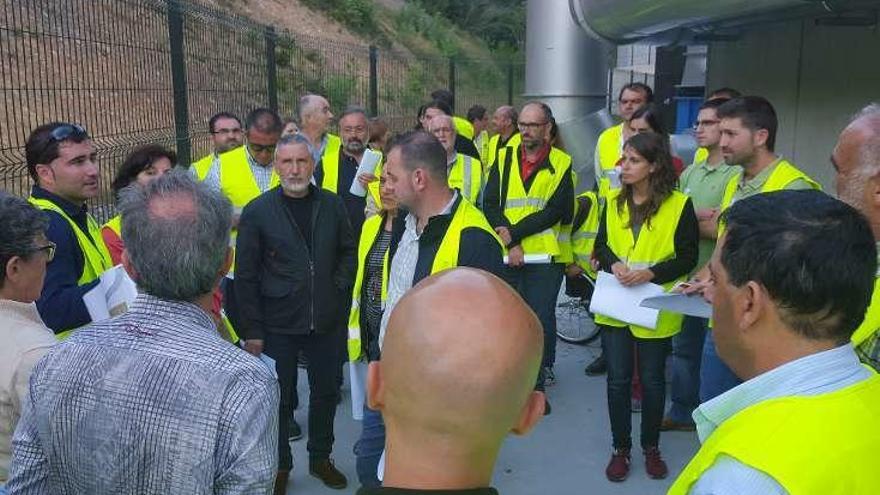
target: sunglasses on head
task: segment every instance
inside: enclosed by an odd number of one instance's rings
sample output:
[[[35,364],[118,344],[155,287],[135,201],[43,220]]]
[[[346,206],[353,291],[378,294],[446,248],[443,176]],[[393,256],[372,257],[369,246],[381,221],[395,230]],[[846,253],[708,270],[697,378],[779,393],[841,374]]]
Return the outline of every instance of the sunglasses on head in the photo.
[[[51,130],[50,135],[51,139],[55,142],[60,142],[73,137],[88,136],[87,130],[78,124],[63,124]]]

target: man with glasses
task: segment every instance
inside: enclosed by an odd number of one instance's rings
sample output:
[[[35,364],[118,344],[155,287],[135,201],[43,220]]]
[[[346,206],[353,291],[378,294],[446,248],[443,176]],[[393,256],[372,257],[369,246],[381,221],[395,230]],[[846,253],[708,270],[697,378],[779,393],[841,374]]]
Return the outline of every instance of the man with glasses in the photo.
[[[619,180],[616,176],[616,166],[623,154],[623,145],[630,136],[628,123],[636,111],[653,101],[653,91],[649,86],[643,83],[635,82],[624,85],[621,89],[618,100],[618,114],[623,121],[619,124],[605,130],[599,137],[595,151],[594,163],[596,178],[600,199],[604,200],[612,190],[619,188]]]
[[[441,144],[446,152],[447,166],[447,174],[449,187],[458,190],[462,196],[473,204],[476,204],[482,188],[482,179],[483,175],[481,162],[470,156],[457,153],[455,149],[456,130],[453,119],[447,115],[438,115],[428,122],[428,131],[435,136]]]
[[[491,169],[484,193],[484,208],[486,216],[508,250],[505,278],[520,294],[538,316],[543,326],[545,335],[542,374],[537,385],[539,390],[555,381],[553,369],[555,358],[556,327],[555,308],[566,259],[572,254],[568,237],[573,215],[574,200],[571,156],[550,145],[550,131],[553,122],[550,107],[540,102],[530,102],[524,106],[519,116],[520,146],[499,149],[497,164]]]
[[[190,169],[198,181],[204,181],[212,167],[219,164],[219,155],[238,147],[243,144],[243,135],[241,122],[238,117],[233,114],[226,112],[221,112],[212,116],[209,120],[209,130],[213,145],[213,152],[193,163]]]
[[[700,225],[700,239],[698,268],[705,266],[715,248],[716,236],[715,218],[722,201],[725,188],[732,177],[741,171],[740,167],[726,164],[720,145],[721,137],[720,120],[717,115],[717,109],[729,99],[717,98],[704,102],[700,108],[695,129],[695,137],[699,146],[709,152],[705,159],[696,161],[683,172],[679,180],[679,190],[692,198]],[[700,368],[703,345],[708,325],[708,319],[686,316],[681,331],[673,339],[671,390],[671,406],[661,425],[661,431],[679,430],[692,431],[696,428],[690,414],[699,404]]]
[[[36,304],[45,325],[63,337],[70,331],[91,322],[91,318],[82,297],[97,284],[101,274],[112,266],[111,258],[100,233],[100,226],[87,210],[86,202],[97,197],[100,191],[100,171],[96,161],[96,149],[85,128],[75,124],[54,122],[33,129],[24,148],[28,171],[35,183],[29,201],[44,212],[49,222],[46,232],[46,238],[57,246],[53,262],[48,265],[43,289]]]

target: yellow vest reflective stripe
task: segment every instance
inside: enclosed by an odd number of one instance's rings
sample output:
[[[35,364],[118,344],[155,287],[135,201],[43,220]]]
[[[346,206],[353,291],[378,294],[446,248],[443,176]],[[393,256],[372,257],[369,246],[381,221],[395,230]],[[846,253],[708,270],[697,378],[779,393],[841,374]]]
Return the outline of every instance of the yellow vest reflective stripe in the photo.
[[[121,234],[121,215],[116,215],[106,222],[103,226],[108,228],[112,231],[121,239],[122,235]]]
[[[202,158],[195,162],[191,165],[197,177],[198,181],[204,181],[214,161],[215,155],[212,153]]]
[[[500,134],[494,134],[489,141],[489,159],[485,163],[485,174],[487,177],[492,166],[497,162],[499,149],[506,147],[519,148],[521,141],[521,135],[517,132],[513,133],[506,144],[499,148],[500,138]]]
[[[87,225],[88,235],[82,231],[78,225],[58,206],[50,200],[31,197],[27,200],[41,210],[55,212],[67,221],[74,233],[83,256],[83,268],[77,282],[79,286],[87,284],[99,278],[102,273],[113,266],[111,258],[102,238],[99,225],[91,215],[87,215]],[[66,338],[73,329],[67,329],[56,336],[60,339]]]
[[[574,262],[584,270],[591,278],[595,279],[597,275],[590,262],[598,232],[600,207],[597,194],[593,191],[587,191],[578,197],[584,197],[589,199],[591,206],[587,216],[582,223],[571,235],[571,240]],[[576,209],[578,204],[576,200]]]
[[[338,136],[328,133],[326,145],[323,152],[321,160],[321,165],[323,173],[321,187],[324,189],[334,193],[338,193],[339,183],[339,175],[340,157],[342,142]]]
[[[709,155],[708,149],[703,147],[699,147],[696,151],[694,156],[693,163],[700,163],[706,161]]]
[[[571,156],[556,148],[551,148],[549,159],[551,167],[537,170],[527,193],[520,175],[519,148],[504,147],[500,150],[498,157],[500,193],[504,192],[504,184],[507,183],[507,196],[502,198],[505,217],[514,225],[527,216],[543,209],[564,179],[571,175]],[[544,231],[524,238],[520,244],[525,254],[546,254],[556,257],[561,254],[560,240],[564,241],[565,236],[559,223]]]
[[[608,198],[605,209],[605,217],[608,247],[619,259],[633,269],[644,269],[675,257],[675,233],[688,197],[680,192],[674,191],[662,203],[659,210],[650,220],[650,224],[644,223],[635,242],[629,223],[630,219],[627,204],[618,212],[617,201],[621,191],[612,193]],[[628,324],[603,315],[596,314],[595,322],[609,326],[620,327],[628,325],[634,336],[641,338],[662,338],[672,336],[680,331],[683,320],[683,315],[662,310],[658,317],[657,326],[655,330]],[[668,291],[676,283],[687,279],[688,273],[674,280],[661,285]]]
[[[458,189],[467,200],[473,203],[476,202],[483,185],[483,175],[481,162],[472,157],[458,153],[455,162],[449,172],[448,177],[448,183],[451,188]]]
[[[348,326],[348,350],[349,360],[353,362],[359,360],[362,356],[362,340],[360,320],[360,304],[366,265],[369,253],[384,226],[386,220],[385,215],[376,215],[367,219],[363,224],[358,249],[358,266],[352,294],[352,303]],[[389,253],[386,249],[383,260],[383,272],[381,292],[381,301],[383,309],[387,298],[387,291],[389,267]]]
[[[608,172],[614,170],[621,157],[621,142],[624,123],[609,128],[602,132],[597,142],[599,165],[601,172],[598,185],[599,197],[605,199],[613,190],[608,176]]]
[[[452,117],[457,134],[460,134],[468,139],[473,140],[475,136],[475,131],[472,124],[467,119],[457,116]]]
[[[851,339],[854,346],[860,345],[874,334],[880,327],[880,272],[878,272],[871,301],[866,313],[864,320],[854,333]]]
[[[461,235],[464,230],[470,228],[478,228],[490,234],[503,249],[503,244],[481,211],[467,200],[461,199],[443,239],[440,244],[432,265],[431,274],[435,274],[441,271],[458,266]]]
[[[669,495],[685,495],[705,471],[723,454],[772,477],[791,495],[865,495],[877,493],[880,476],[874,458],[880,439],[880,407],[880,377],[873,375],[868,379],[830,393],[811,396],[785,397],[765,401],[748,407],[722,423],[709,437],[669,490]]]

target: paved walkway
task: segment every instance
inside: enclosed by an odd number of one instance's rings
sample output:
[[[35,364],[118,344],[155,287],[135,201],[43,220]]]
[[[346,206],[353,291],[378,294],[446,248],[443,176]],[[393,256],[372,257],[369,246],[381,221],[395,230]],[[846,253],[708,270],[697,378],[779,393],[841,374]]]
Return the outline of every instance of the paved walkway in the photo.
[[[550,495],[663,494],[699,446],[695,433],[670,432],[661,435],[661,449],[672,473],[667,480],[655,481],[646,476],[640,450],[634,450],[631,475],[627,481],[617,484],[607,481],[603,473],[611,451],[610,425],[607,412],[604,377],[586,377],[583,372],[584,366],[598,354],[598,343],[582,346],[571,345],[559,341],[556,368],[557,384],[548,390],[552,410],[528,437],[507,439],[496,466],[494,485],[502,495]],[[294,470],[290,494],[310,495],[339,493],[355,494],[357,486],[352,447],[359,434],[359,423],[351,419],[348,386],[346,382],[343,403],[337,411],[335,452],[333,456],[338,466],[349,478],[350,486],[347,490],[337,491],[326,488],[316,479],[308,475],[305,439],[294,442]],[[307,404],[307,387],[303,370],[299,381],[301,402]],[[634,445],[638,445],[639,414],[633,414]],[[304,407],[296,415],[305,430],[306,415]]]

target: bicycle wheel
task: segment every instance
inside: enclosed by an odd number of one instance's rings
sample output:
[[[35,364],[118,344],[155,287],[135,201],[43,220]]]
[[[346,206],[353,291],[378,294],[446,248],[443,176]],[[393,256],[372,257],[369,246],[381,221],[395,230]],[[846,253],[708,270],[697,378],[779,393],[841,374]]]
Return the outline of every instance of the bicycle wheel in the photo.
[[[557,336],[562,340],[569,343],[578,344],[585,344],[598,337],[598,329],[594,323],[588,311],[588,303],[578,298],[572,298],[564,296],[557,305],[556,311],[557,329]]]

